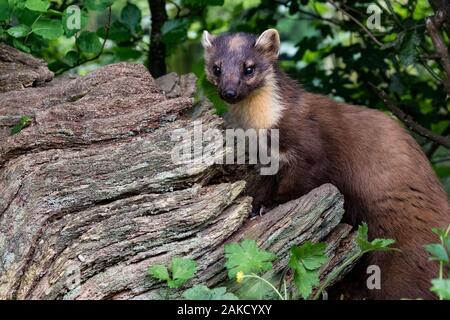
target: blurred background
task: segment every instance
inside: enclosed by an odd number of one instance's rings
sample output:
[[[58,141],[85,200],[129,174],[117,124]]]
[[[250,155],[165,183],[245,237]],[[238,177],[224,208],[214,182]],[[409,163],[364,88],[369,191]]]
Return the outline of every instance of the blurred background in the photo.
[[[381,0],[377,1],[291,0],[105,0],[74,1],[70,0],[0,0],[0,40],[23,51],[28,52],[47,61],[51,70],[57,75],[74,74],[84,75],[103,65],[123,61],[145,64],[155,78],[169,72],[186,73],[193,72],[198,76],[199,98],[206,96],[213,102],[219,115],[227,109],[217,96],[214,89],[205,79],[203,67],[203,52],[200,41],[202,31],[206,29],[214,34],[230,31],[260,33],[268,28],[278,28],[282,41],[280,64],[289,75],[299,81],[307,90],[328,95],[338,100],[379,109],[399,117],[411,131],[431,161],[435,170],[449,193],[450,189],[450,156],[448,135],[450,131],[450,59],[448,55],[450,28],[450,6],[448,0]]]

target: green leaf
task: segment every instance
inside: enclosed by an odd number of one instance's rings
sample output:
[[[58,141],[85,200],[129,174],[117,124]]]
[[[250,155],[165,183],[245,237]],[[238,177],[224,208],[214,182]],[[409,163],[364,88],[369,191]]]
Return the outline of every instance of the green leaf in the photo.
[[[432,228],[432,232],[439,236],[441,239],[441,237],[445,237],[445,230],[444,230],[440,228]]]
[[[24,8],[22,9],[16,9],[15,12],[15,16],[17,17],[18,21],[20,24],[24,24],[30,26],[33,24],[40,15],[40,13],[39,12],[33,11]]]
[[[368,241],[368,225],[365,223],[361,223],[363,224],[359,225],[357,232],[357,239],[360,240],[364,240]]]
[[[29,34],[31,30],[28,26],[22,24],[9,28],[7,31],[8,34],[15,38],[19,38],[24,37]]]
[[[10,16],[10,13],[11,9],[9,5],[8,0],[0,0],[0,21],[8,20]]]
[[[64,10],[62,19],[62,23],[66,37],[70,37],[74,35],[78,32],[86,27],[88,22],[88,16],[87,12],[79,10],[78,6],[70,6]]]
[[[181,42],[187,39],[187,32],[189,24],[189,20],[186,18],[179,19],[173,19],[165,22],[161,30],[163,34],[163,41],[166,43],[176,43]]]
[[[89,10],[96,11],[100,11],[104,10],[109,7],[112,3],[114,1],[110,0],[85,0],[85,4]]]
[[[151,276],[157,279],[165,281],[171,280],[167,269],[164,265],[154,265],[150,267],[149,266],[148,272]]]
[[[31,118],[27,116],[22,116],[19,121],[16,125],[12,127],[11,131],[11,135],[14,135],[18,133],[24,129],[25,127],[29,126],[31,122]]]
[[[72,50],[70,52],[69,50],[63,58],[63,62],[72,67],[76,65],[78,61],[78,54],[76,51]]]
[[[437,294],[441,298],[446,300],[450,300],[450,279],[434,279],[430,282],[432,282],[432,286],[430,290]]]
[[[121,19],[122,23],[126,25],[133,33],[135,33],[137,25],[140,23],[141,19],[141,12],[139,8],[135,5],[129,2],[127,2],[127,4],[123,9],[121,12]]]
[[[113,49],[115,54],[119,59],[120,61],[133,60],[137,60],[142,55],[142,51],[134,49],[131,47],[121,47],[117,46]]]
[[[199,86],[201,86],[203,90],[205,95],[213,104],[215,108],[216,113],[220,115],[224,114],[227,110],[227,106],[224,102],[220,97],[218,93],[217,89],[213,84],[209,82],[205,76],[204,76],[199,79]]]
[[[172,279],[168,281],[169,288],[178,288],[182,286],[186,282],[193,277],[196,271],[196,262],[193,260],[184,258],[174,257],[172,260],[172,269],[171,267],[172,275]]]
[[[224,0],[184,0],[184,4],[186,5],[195,6],[207,6],[205,5],[212,6],[221,6],[224,4]]]
[[[366,223],[364,223],[359,226],[357,234],[357,242],[361,251],[367,252],[374,251],[386,251],[397,250],[399,249],[389,247],[396,242],[392,239],[375,239],[372,241],[368,241],[368,227]]]
[[[325,253],[326,243],[321,242],[315,244],[310,241],[308,241],[300,246],[295,246],[291,248],[291,256],[290,260],[289,265],[293,264],[294,268],[296,264],[301,263],[306,269],[310,270],[314,270],[321,267],[328,259]]]
[[[449,258],[445,248],[442,244],[429,244],[425,246],[426,251],[428,251],[431,255],[430,259],[428,260],[434,261],[449,262]]]
[[[240,271],[246,274],[263,272],[272,269],[272,262],[275,258],[275,255],[267,251],[259,249],[255,241],[246,239],[238,243],[230,243],[225,245],[225,257],[226,261],[225,265],[228,270],[228,275],[230,279],[234,279],[237,273]]]
[[[25,8],[25,4],[27,0],[8,0],[9,6],[12,9],[21,9]]]
[[[102,45],[96,33],[93,32],[83,31],[79,36],[76,41],[77,44],[81,51],[88,53],[93,53],[97,54],[101,51],[102,47]]]
[[[299,291],[300,294],[303,299],[307,299],[311,294],[313,287],[317,286],[320,282],[319,276],[319,272],[315,271],[307,270],[302,264],[298,264],[294,270],[294,283]]]
[[[187,290],[183,293],[183,297],[188,300],[239,300],[234,294],[227,292],[226,288],[222,287],[211,289],[203,285],[196,285],[191,288]]]
[[[109,31],[108,38],[109,39],[114,41],[120,44],[126,42],[130,40],[132,36],[128,27],[122,23],[118,21],[115,21],[111,26]],[[97,33],[100,37],[105,38],[106,36],[105,29],[106,28],[102,27],[97,30]]]
[[[45,18],[44,18],[37,20],[32,26],[32,30],[34,34],[41,36],[46,39],[51,40],[55,39],[63,35],[64,31],[61,22],[57,20],[53,20]]]
[[[18,49],[27,53],[30,53],[31,51],[31,49],[27,46],[24,44],[19,40],[15,38],[13,40],[13,46]]]
[[[42,12],[46,12],[50,6],[50,1],[46,0],[27,0],[25,4],[25,7],[33,11]]]
[[[319,276],[318,269],[328,261],[328,258],[325,253],[326,243],[312,243],[310,240],[299,246],[295,246],[291,248],[291,256],[288,264],[294,273],[294,283],[303,299],[307,299],[311,293],[314,286],[319,285]]]
[[[399,54],[399,57],[403,65],[408,66],[414,63],[416,58],[417,52],[416,48],[420,45],[420,38],[418,34],[416,28],[414,31],[407,34],[404,39],[401,46]]]

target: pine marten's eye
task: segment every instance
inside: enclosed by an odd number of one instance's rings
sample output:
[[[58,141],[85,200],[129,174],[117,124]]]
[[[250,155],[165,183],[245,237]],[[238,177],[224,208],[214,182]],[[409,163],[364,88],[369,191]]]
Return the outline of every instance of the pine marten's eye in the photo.
[[[245,75],[249,75],[253,74],[255,68],[254,66],[251,66],[244,68],[244,73]]]
[[[213,66],[213,72],[215,76],[220,76],[221,72],[221,71],[220,67],[216,66]]]

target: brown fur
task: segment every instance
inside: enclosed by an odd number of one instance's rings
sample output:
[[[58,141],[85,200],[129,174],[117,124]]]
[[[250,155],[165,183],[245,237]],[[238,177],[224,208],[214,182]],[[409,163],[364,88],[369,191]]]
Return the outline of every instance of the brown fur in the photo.
[[[448,200],[427,159],[414,139],[395,121],[379,111],[338,103],[323,96],[303,92],[298,103],[288,105],[279,125],[281,151],[291,153],[289,165],[283,166],[277,176],[276,201],[286,201],[297,197],[324,183],[331,182],[344,194],[347,221],[355,226],[363,221],[369,223],[369,238],[392,238],[396,240],[396,247],[401,248],[402,253],[375,253],[370,255],[367,264],[377,264],[381,268],[382,283],[381,290],[366,290],[366,282],[362,279],[347,293],[353,296],[389,299],[408,298],[434,298],[430,291],[430,280],[438,274],[437,262],[429,262],[423,245],[437,241],[436,237],[431,231],[432,227],[446,228],[450,223]]]
[[[425,244],[438,241],[431,231],[432,227],[446,228],[450,223],[450,214],[447,196],[435,175],[426,157],[417,143],[397,122],[380,111],[339,103],[324,96],[303,91],[299,85],[287,77],[277,66],[274,60],[258,74],[259,81],[267,76],[266,70],[270,70],[275,79],[273,84],[281,100],[281,118],[270,126],[280,130],[281,167],[277,175],[268,181],[267,194],[260,193],[261,202],[272,200],[283,202],[296,198],[325,183],[332,183],[343,193],[345,201],[346,220],[354,226],[364,221],[369,224],[369,238],[394,238],[401,253],[375,253],[368,256],[365,264],[377,264],[381,270],[381,290],[366,290],[365,267],[360,265],[358,273],[343,283],[337,291],[350,294],[352,298],[375,298],[379,299],[420,298],[432,299],[436,297],[429,291],[431,279],[437,276],[438,267],[436,262],[429,262],[424,248]],[[242,102],[253,92],[259,92],[254,88],[243,88]],[[258,62],[263,59],[256,53],[245,52],[241,54],[243,61],[253,54]],[[233,114],[239,117],[246,112],[241,110]],[[246,104],[241,102],[238,108],[245,108]],[[263,81],[258,89],[265,86]]]

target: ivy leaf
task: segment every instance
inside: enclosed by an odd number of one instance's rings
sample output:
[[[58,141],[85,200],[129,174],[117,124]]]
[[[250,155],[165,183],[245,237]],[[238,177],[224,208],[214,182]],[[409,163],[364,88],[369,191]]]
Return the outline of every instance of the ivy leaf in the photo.
[[[66,37],[70,37],[74,35],[81,30],[85,28],[88,22],[88,16],[87,12],[79,10],[79,8],[75,6],[69,6],[64,10],[62,19],[62,23]]]
[[[16,125],[12,127],[11,131],[11,135],[14,135],[18,133],[31,124],[31,118],[27,116],[22,116],[19,121]]]
[[[228,270],[228,275],[230,279],[235,278],[236,274],[240,271],[246,274],[263,272],[272,269],[272,262],[275,258],[275,255],[270,252],[259,249],[255,241],[246,239],[238,243],[230,243],[225,245],[225,257],[226,261],[225,265]]]
[[[151,276],[157,279],[165,281],[171,280],[167,269],[164,265],[154,265],[150,267],[149,266],[148,272]]]
[[[310,241],[306,241],[303,245],[299,246],[295,246],[291,248],[291,256],[289,264],[292,265],[302,264],[306,269],[310,270],[314,270],[321,267],[328,259],[325,253],[326,243],[321,242],[315,244]]]
[[[126,6],[125,6],[121,12],[121,21],[134,33],[135,33],[137,25],[140,23],[141,19],[141,12],[139,8],[135,5],[129,2],[128,1]]]
[[[428,251],[431,255],[432,256],[428,259],[431,261],[449,262],[449,258],[447,252],[445,248],[442,244],[429,244],[425,246],[426,251]]]
[[[361,251],[367,252],[372,251],[389,251],[394,250],[399,251],[399,249],[389,247],[396,242],[392,239],[380,239],[378,238],[368,242],[368,227],[366,223],[361,224],[359,227],[357,233],[357,242]]]
[[[33,11],[42,12],[46,12],[50,6],[50,1],[46,0],[27,0],[25,4],[25,7]]]
[[[48,19],[46,18],[42,18],[44,19],[40,19],[33,23],[32,28],[33,33],[37,35],[41,36],[46,39],[51,40],[55,39],[63,35],[64,31],[61,22],[57,20]]]
[[[414,63],[416,58],[417,52],[416,48],[420,45],[420,38],[417,32],[417,30],[414,30],[414,31],[407,34],[404,39],[401,46],[399,54],[399,57],[403,65],[408,66]]]
[[[307,299],[311,294],[313,287],[317,286],[320,282],[319,275],[318,271],[307,270],[302,264],[298,264],[294,270],[294,283],[299,291],[299,292],[303,299]]]
[[[179,19],[173,19],[165,22],[161,30],[163,35],[163,41],[166,43],[178,43],[183,41],[187,39],[187,32],[189,24],[189,20],[186,18]]]
[[[436,293],[441,298],[446,300],[450,300],[450,279],[434,279],[430,282],[432,282],[432,286],[430,290]]]
[[[178,288],[182,286],[186,282],[193,277],[196,271],[196,262],[193,260],[184,258],[174,257],[172,260],[172,269],[171,267],[172,275],[172,279],[168,281],[169,288]]]
[[[88,53],[93,53],[97,54],[101,51],[102,47],[102,45],[97,34],[93,32],[83,31],[79,36],[76,41],[77,44],[81,51]]]
[[[211,289],[203,285],[196,285],[191,288],[187,290],[183,293],[183,297],[188,300],[239,300],[234,294],[227,292],[226,288],[222,287]]]
[[[8,29],[7,32],[10,35],[15,38],[19,38],[24,37],[29,34],[31,30],[30,27],[22,24],[15,26]]]
[[[94,11],[100,11],[104,10],[110,6],[111,4],[112,6],[112,0],[85,0],[85,4],[88,9]]]

